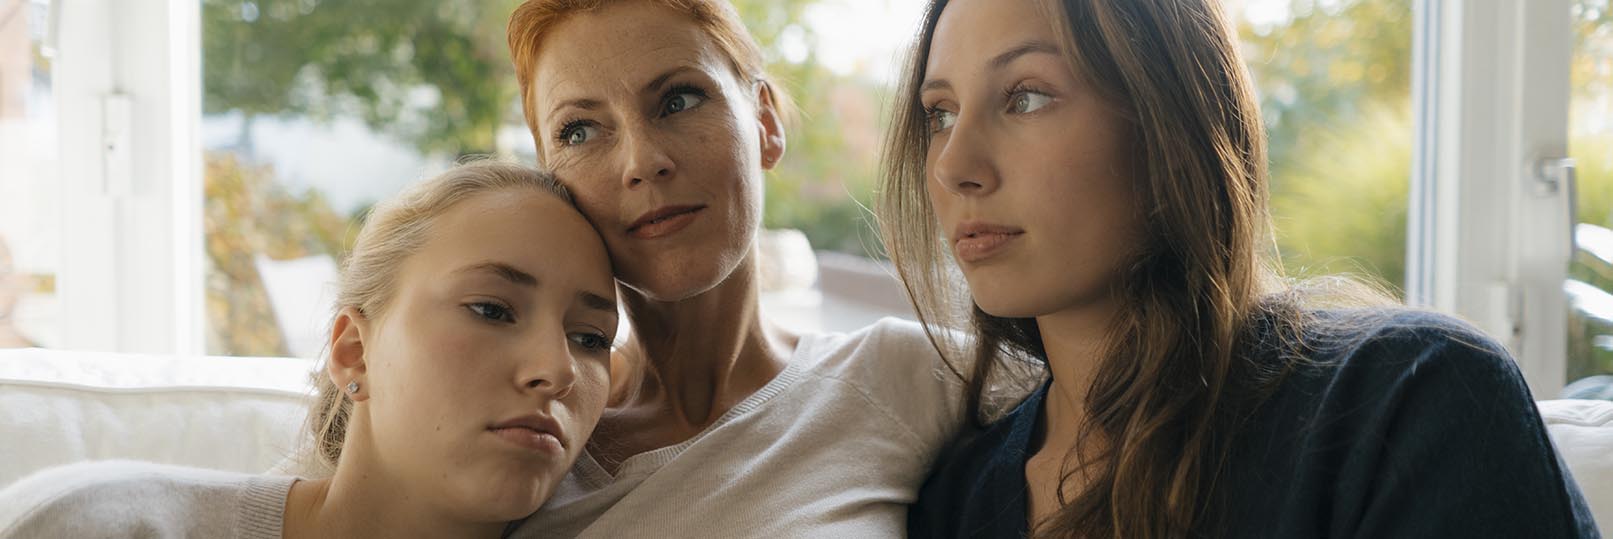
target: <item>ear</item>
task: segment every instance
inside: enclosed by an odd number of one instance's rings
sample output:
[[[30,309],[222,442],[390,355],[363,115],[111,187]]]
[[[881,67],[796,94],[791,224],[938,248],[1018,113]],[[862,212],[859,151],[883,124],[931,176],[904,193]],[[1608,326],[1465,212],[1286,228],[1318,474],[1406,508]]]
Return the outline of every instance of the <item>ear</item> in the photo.
[[[339,390],[349,394],[350,398],[356,402],[368,399],[367,364],[365,354],[365,341],[370,329],[370,321],[357,308],[345,307],[337,315],[331,328],[330,347],[330,356],[326,367],[327,375]],[[358,383],[358,391],[348,392],[349,383]]]
[[[761,140],[762,165],[764,170],[773,170],[781,160],[787,149],[784,121],[784,111],[779,110],[779,105],[774,95],[771,83],[767,81],[759,81],[757,85],[757,94],[756,99]]]

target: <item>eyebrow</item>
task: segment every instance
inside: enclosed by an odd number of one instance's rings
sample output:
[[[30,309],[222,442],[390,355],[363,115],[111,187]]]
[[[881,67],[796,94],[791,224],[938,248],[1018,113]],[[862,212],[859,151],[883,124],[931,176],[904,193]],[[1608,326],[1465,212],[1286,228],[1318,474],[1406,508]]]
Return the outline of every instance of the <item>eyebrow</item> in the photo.
[[[538,280],[532,275],[506,264],[498,262],[484,262],[464,267],[456,271],[457,274],[481,273],[490,273],[498,276],[516,285],[526,287],[534,287],[538,286]]]
[[[561,102],[551,109],[550,114],[551,116],[567,108],[576,108],[589,111],[600,109],[603,105],[602,101],[588,98],[579,98],[577,99],[572,99]]]
[[[603,108],[603,101],[590,98],[577,98],[560,102],[550,110],[549,115],[553,115],[567,108],[576,108],[591,111]],[[650,93],[656,91],[670,79],[684,72],[698,71],[695,67],[681,66],[663,73],[644,85],[642,93]]]
[[[994,57],[987,62],[987,66],[994,71],[1003,69],[1021,57],[1033,54],[1049,54],[1056,55],[1060,53],[1060,48],[1046,41],[1032,40],[1020,44]],[[951,83],[944,79],[933,79],[924,81],[919,89],[919,94],[933,90],[940,90],[951,89]]]
[[[537,278],[510,265],[498,262],[486,262],[467,266],[455,272],[459,274],[480,273],[490,273],[502,278],[518,286],[530,288],[539,286]],[[598,294],[584,291],[577,293],[576,298],[583,306],[591,310],[605,311],[615,315],[618,311],[617,304],[612,300]]]
[[[700,71],[696,68],[689,66],[681,66],[669,70],[651,80],[643,86],[642,93],[650,93],[656,91],[668,81],[674,77],[685,72]]]
[[[583,292],[578,292],[576,298],[583,306],[592,310],[605,311],[609,312],[614,315],[618,313],[617,304],[613,301],[600,295],[585,291]]]
[[[1040,40],[1030,40],[992,58],[987,65],[994,70],[1001,70],[1020,57],[1032,54],[1048,54],[1057,55],[1060,51],[1057,46]]]

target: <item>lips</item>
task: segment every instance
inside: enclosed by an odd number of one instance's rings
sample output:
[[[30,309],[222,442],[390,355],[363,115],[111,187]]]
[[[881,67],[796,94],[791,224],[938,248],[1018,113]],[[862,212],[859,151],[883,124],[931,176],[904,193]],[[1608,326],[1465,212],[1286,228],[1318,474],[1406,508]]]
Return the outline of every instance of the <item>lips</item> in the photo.
[[[543,415],[529,414],[491,425],[486,430],[505,441],[527,450],[555,455],[564,455],[566,446],[564,433],[559,423],[551,417]]]
[[[653,239],[667,236],[682,230],[692,223],[706,207],[702,205],[682,205],[680,206],[667,206],[645,213],[630,225],[627,230],[629,236],[641,239]]]
[[[1024,235],[1024,229],[1006,225],[1001,225],[979,221],[970,221],[961,224],[954,232],[954,252],[961,263],[977,263],[998,255]]]

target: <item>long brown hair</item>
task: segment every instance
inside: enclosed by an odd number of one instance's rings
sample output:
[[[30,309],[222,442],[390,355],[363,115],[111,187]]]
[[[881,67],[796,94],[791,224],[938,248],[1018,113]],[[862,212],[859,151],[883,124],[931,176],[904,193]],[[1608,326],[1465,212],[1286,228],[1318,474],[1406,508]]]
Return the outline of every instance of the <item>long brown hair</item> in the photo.
[[[1142,239],[1113,286],[1122,306],[1110,326],[1085,403],[1088,414],[1081,438],[1101,441],[1092,454],[1071,453],[1062,469],[1058,513],[1032,527],[1036,535],[1140,538],[1181,537],[1213,531],[1218,512],[1213,493],[1241,422],[1300,357],[1298,331],[1311,325],[1299,287],[1284,287],[1275,264],[1267,204],[1267,148],[1261,113],[1230,22],[1217,0],[1036,0],[1056,29],[1072,68],[1129,120],[1136,179],[1133,196],[1144,217]],[[884,157],[885,177],[876,208],[890,255],[933,342],[967,384],[968,414],[981,423],[988,380],[1026,378],[1012,367],[1047,361],[1036,320],[998,318],[981,311],[958,286],[957,270],[946,254],[925,187],[929,128],[918,96],[936,26],[948,0],[932,0],[902,79]],[[1343,304],[1377,303],[1379,296],[1347,279],[1319,282]],[[1078,476],[1085,488],[1066,500],[1063,484]],[[1252,346],[1291,342],[1278,353],[1252,353]],[[971,340],[958,339],[954,330],[964,330]]]

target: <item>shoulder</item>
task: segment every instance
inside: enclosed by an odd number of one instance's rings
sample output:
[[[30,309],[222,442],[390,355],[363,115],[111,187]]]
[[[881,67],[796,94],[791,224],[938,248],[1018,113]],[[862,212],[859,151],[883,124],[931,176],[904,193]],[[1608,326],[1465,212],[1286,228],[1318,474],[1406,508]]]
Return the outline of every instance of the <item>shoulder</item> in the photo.
[[[128,532],[130,526],[150,524],[153,520],[184,520],[201,508],[186,506],[188,500],[221,500],[218,495],[245,491],[258,476],[132,461],[102,461],[70,465],[39,471],[0,490],[0,537],[49,535],[74,536],[117,536]]]
[[[1317,312],[1306,332],[1310,363],[1335,371],[1338,377],[1374,379],[1382,383],[1418,384],[1444,381],[1512,386],[1526,390],[1521,373],[1510,355],[1501,344],[1468,323],[1447,315],[1408,309],[1373,309]]]
[[[849,333],[828,333],[803,336],[795,360],[802,363],[803,370],[823,376],[845,380],[860,386],[879,386],[894,379],[912,380],[915,376],[926,375],[952,374],[925,328],[915,321],[886,317],[867,327]]]
[[[836,356],[847,356],[858,357],[872,355],[880,355],[891,352],[924,352],[935,354],[935,349],[924,327],[915,321],[891,317],[885,317],[870,325],[854,331],[842,333],[825,333],[811,334],[803,337],[802,346],[808,346],[808,354],[815,357]]]
[[[893,318],[885,318],[869,326],[850,333],[809,335],[802,338],[795,360],[805,376],[827,381],[856,396],[864,408],[877,410],[890,420],[890,428],[912,434],[916,449],[928,456],[944,444],[963,423],[962,398],[964,391],[963,376],[967,374],[967,366],[952,363],[942,356],[927,330],[917,322]],[[947,333],[938,339],[957,337]]]

